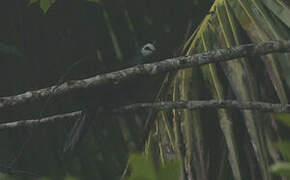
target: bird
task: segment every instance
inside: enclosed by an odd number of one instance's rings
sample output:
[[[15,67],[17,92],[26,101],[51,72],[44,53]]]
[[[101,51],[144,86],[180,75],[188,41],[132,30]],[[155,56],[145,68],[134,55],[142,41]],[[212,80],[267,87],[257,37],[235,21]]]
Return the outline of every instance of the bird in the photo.
[[[134,58],[131,58],[128,63],[129,66],[135,66],[133,65],[148,63],[153,61],[152,57],[156,54],[156,48],[152,43],[148,43],[144,45]]]
[[[82,111],[82,116],[75,122],[68,135],[68,137],[64,144],[63,148],[63,152],[72,152],[85,134],[89,127],[92,121],[100,116],[104,109],[104,103],[109,100],[105,98],[113,94],[120,97],[112,98],[108,101],[119,101],[123,98],[127,98],[129,96],[120,94],[117,92],[124,92],[124,90],[120,90],[125,86],[131,83],[126,81],[122,88],[122,84],[113,87],[109,86],[99,87],[91,92],[87,94],[93,93],[98,95],[96,99],[89,97],[86,98],[84,107]],[[137,51],[136,55],[129,59],[125,65],[120,65],[121,69],[127,68],[133,66],[141,64],[153,62],[152,58],[153,58],[156,53],[157,49],[153,43],[148,43],[143,45],[141,49]],[[113,104],[115,102],[108,102]]]

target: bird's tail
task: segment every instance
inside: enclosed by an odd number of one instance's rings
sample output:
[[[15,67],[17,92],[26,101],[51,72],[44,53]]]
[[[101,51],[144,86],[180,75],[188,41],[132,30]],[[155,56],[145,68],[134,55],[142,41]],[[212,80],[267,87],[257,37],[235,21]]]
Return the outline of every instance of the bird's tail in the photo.
[[[87,132],[90,125],[91,120],[95,119],[95,118],[100,111],[98,108],[97,111],[93,111],[91,112],[87,110],[83,110],[81,118],[78,119],[73,126],[68,136],[68,138],[65,143],[63,148],[63,152],[72,152],[81,139],[85,134]]]

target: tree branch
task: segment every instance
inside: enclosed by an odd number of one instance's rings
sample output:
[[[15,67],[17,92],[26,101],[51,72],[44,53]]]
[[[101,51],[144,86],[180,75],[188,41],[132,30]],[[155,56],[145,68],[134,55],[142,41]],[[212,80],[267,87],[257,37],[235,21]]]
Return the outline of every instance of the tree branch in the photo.
[[[192,56],[183,56],[174,58],[170,58],[159,62],[148,64],[139,65],[129,68],[109,73],[97,75],[93,77],[87,79],[79,80],[72,80],[59,85],[33,91],[29,91],[25,93],[13,96],[5,97],[0,98],[0,109],[5,107],[9,107],[43,99],[45,99],[51,96],[57,97],[72,91],[76,90],[83,89],[100,86],[106,83],[113,83],[117,84],[124,80],[131,78],[137,75],[153,75],[164,72],[172,71],[180,69],[203,65],[211,63],[216,63],[231,60],[237,58],[248,56],[260,55],[264,55],[269,53],[280,52],[290,52],[290,41],[269,41],[264,43],[254,44],[249,44],[241,45],[234,47],[226,49],[220,49],[213,51],[202,53],[196,54]]]
[[[81,111],[77,111],[75,112],[69,113],[52,116],[47,117],[39,119],[28,120],[24,120],[12,122],[4,123],[0,123],[0,131],[6,129],[10,129],[22,127],[33,127],[42,124],[53,123],[60,120],[75,120],[81,117]]]
[[[264,112],[290,112],[290,106],[288,103],[285,107],[281,104],[275,104],[263,102],[241,102],[234,100],[204,100],[198,101],[194,100],[192,101],[178,101],[170,102],[172,101],[167,101],[152,103],[138,103],[125,106],[122,107],[118,109],[115,109],[112,111],[116,113],[119,112],[134,111],[140,109],[146,108],[150,108],[158,110],[179,109],[187,109],[192,110],[208,108],[234,108],[242,110],[243,109],[256,110]]]
[[[144,108],[151,108],[159,110],[178,109],[188,109],[192,110],[208,108],[232,108],[241,109],[256,110],[264,112],[290,112],[290,103],[285,106],[279,104],[275,104],[263,102],[241,102],[234,100],[210,100],[206,101],[177,101],[173,102],[167,101],[152,103],[139,103],[125,106],[118,109],[111,110],[115,113],[120,113],[124,112],[133,111]],[[0,130],[16,128],[17,127],[30,127],[41,124],[52,123],[59,120],[74,120],[80,118],[81,115],[81,111],[77,111],[75,112],[53,116],[35,120],[25,120],[0,124]]]

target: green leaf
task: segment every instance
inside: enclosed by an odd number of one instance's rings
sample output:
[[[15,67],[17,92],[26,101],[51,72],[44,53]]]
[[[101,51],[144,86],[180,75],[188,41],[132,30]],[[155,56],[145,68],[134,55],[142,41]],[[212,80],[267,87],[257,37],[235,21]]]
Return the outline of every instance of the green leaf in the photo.
[[[277,163],[271,166],[271,172],[272,172],[279,175],[283,176],[290,177],[290,162],[280,162],[278,163]]]
[[[179,161],[170,161],[166,163],[165,166],[161,168],[158,172],[158,180],[176,180],[178,179],[180,174],[180,170],[181,166]]]
[[[154,162],[144,155],[140,154],[131,154],[129,160],[129,164],[131,168],[131,174],[128,180],[157,180],[157,176],[154,167]]]
[[[268,9],[276,15],[275,17],[279,18],[289,29],[290,26],[290,18],[289,20],[290,12],[288,6],[284,3],[278,3],[278,1],[268,0],[263,0],[262,3],[268,7]]]
[[[290,141],[280,141],[282,142],[278,142],[273,144],[274,146],[275,147],[279,149],[279,150],[282,154],[283,158],[287,159],[285,160],[290,160]]]
[[[51,178],[47,177],[41,177],[36,180],[51,180]]]
[[[78,178],[68,175],[63,179],[66,180],[80,180]]]
[[[29,3],[30,4],[32,4],[38,2],[40,0],[30,0]]]
[[[0,53],[8,54],[18,56],[23,56],[23,55],[16,47],[5,44],[0,42]]]
[[[280,120],[282,122],[289,127],[290,127],[290,114],[288,113],[275,113],[274,115],[276,119]]]
[[[89,2],[100,3],[100,0],[86,0]]]
[[[55,3],[55,0],[40,0],[40,7],[43,11],[45,14],[51,6]]]

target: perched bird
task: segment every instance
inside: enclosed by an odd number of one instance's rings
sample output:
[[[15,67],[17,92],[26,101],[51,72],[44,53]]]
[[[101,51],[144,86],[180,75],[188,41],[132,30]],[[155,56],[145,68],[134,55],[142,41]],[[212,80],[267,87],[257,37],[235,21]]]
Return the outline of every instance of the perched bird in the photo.
[[[88,129],[91,123],[90,122],[95,119],[98,118],[103,111],[103,107],[107,104],[115,104],[118,102],[109,102],[112,101],[123,101],[122,98],[128,98],[128,92],[124,96],[125,91],[121,89],[125,86],[127,87],[130,82],[126,82],[123,84],[118,85],[115,87],[108,86],[100,87],[96,88],[98,89],[90,90],[85,94],[89,94],[93,93],[94,95],[85,98],[86,103],[84,101],[85,106],[82,112],[82,117],[76,121],[69,133],[68,138],[63,147],[63,152],[67,152],[72,151],[84,135]],[[125,68],[140,64],[148,63],[153,61],[152,58],[156,53],[156,48],[152,43],[147,43],[138,51],[136,55],[132,58],[124,65],[118,67]],[[114,97],[118,95],[120,97]]]
[[[128,60],[128,66],[131,66],[139,64],[148,63],[153,61],[152,57],[156,54],[156,48],[153,44],[149,43],[148,43],[144,45],[134,58],[131,58],[129,62]]]

